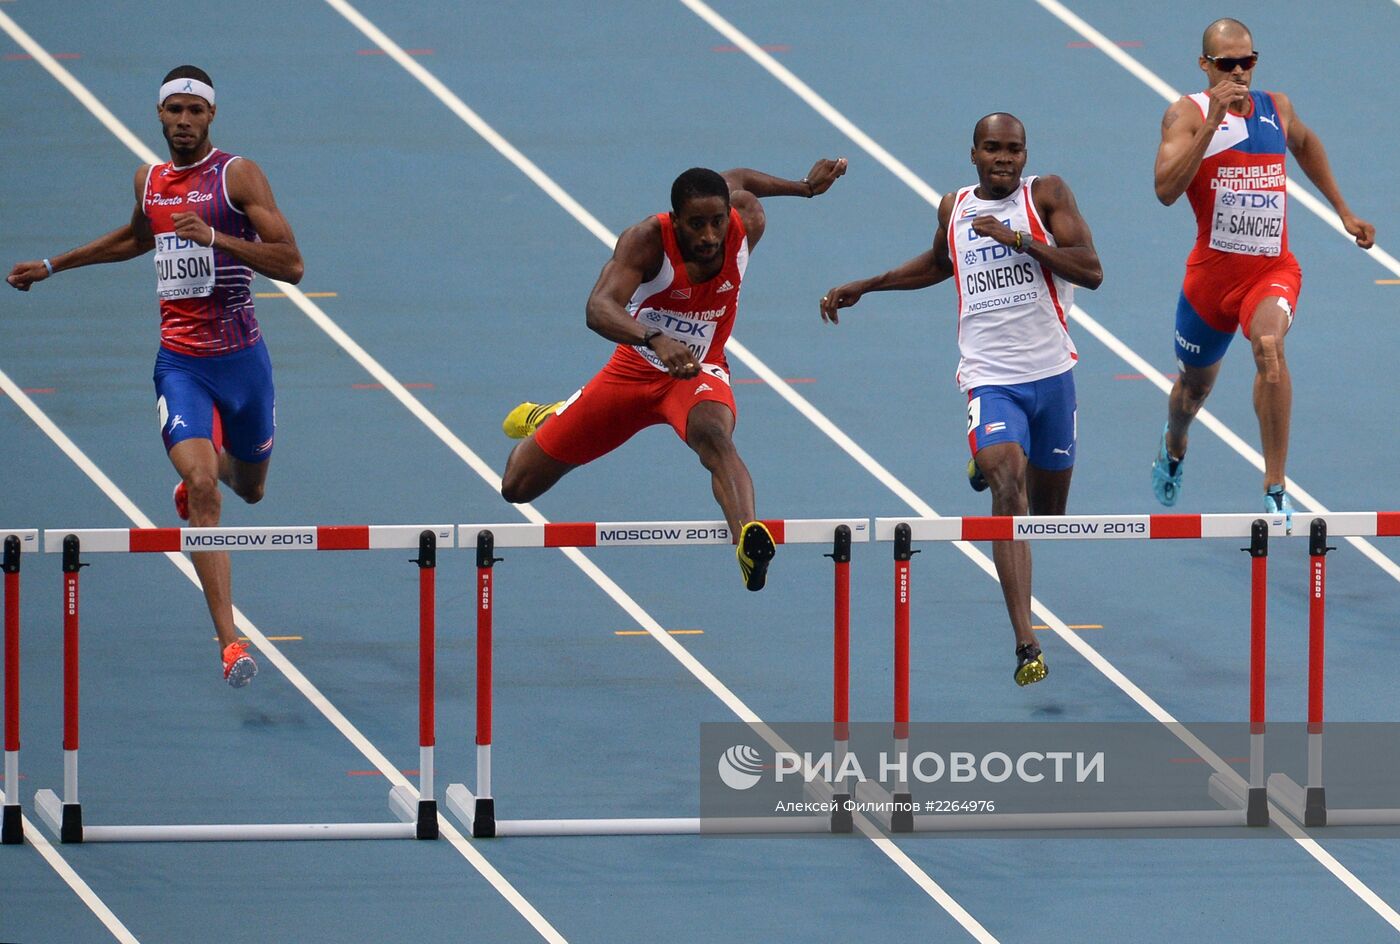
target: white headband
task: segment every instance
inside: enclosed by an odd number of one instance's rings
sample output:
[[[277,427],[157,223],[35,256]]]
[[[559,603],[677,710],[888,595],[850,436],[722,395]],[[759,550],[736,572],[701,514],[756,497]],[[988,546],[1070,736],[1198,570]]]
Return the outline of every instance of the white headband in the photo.
[[[158,105],[163,104],[166,99],[173,94],[190,94],[204,98],[212,107],[215,103],[215,93],[213,87],[197,79],[191,78],[177,78],[163,84],[160,88],[158,96]]]

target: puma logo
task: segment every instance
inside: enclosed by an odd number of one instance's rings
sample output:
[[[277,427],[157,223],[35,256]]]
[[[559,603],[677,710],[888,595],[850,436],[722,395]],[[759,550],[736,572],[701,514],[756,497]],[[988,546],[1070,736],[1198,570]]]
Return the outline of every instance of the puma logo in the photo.
[[[1276,130],[1280,130],[1279,127],[1273,118],[1261,115],[1259,118],[1260,123],[1267,123],[1274,127]]]

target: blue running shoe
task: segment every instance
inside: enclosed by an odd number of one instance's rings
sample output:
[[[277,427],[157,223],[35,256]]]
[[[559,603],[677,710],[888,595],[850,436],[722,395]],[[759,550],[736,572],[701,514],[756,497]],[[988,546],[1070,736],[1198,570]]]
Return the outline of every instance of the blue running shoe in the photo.
[[[1164,426],[1158,452],[1152,466],[1153,491],[1158,500],[1165,506],[1170,507],[1175,505],[1181,492],[1184,459],[1172,459],[1168,453],[1166,443],[1167,426]]]
[[[1266,514],[1280,514],[1284,516],[1286,533],[1292,535],[1292,521],[1293,507],[1283,485],[1274,485],[1267,490],[1264,497]]]

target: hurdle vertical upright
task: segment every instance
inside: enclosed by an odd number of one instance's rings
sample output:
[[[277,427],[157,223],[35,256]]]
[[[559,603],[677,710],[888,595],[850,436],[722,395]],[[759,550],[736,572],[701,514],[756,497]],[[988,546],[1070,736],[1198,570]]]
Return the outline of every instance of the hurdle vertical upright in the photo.
[[[37,530],[0,530],[3,540],[3,562],[0,566],[4,576],[4,719],[3,812],[0,817],[0,844],[19,844],[23,842],[22,813],[19,800],[20,700],[20,572],[22,551],[37,548]]]

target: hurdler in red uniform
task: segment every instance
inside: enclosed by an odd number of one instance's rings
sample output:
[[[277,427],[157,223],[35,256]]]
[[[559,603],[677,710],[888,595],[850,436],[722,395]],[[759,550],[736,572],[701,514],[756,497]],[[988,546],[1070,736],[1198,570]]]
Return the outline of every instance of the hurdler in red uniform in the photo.
[[[1251,345],[1257,369],[1255,396],[1264,460],[1265,512],[1281,517],[1290,531],[1292,507],[1284,486],[1292,392],[1283,339],[1292,323],[1301,284],[1301,271],[1287,244],[1286,148],[1338,213],[1345,228],[1363,249],[1374,243],[1374,227],[1352,214],[1339,192],[1319,136],[1300,121],[1287,97],[1278,92],[1251,92],[1250,84],[1258,57],[1249,29],[1234,19],[1220,19],[1206,28],[1199,64],[1210,84],[1209,91],[1181,98],[1165,112],[1155,171],[1156,196],[1167,206],[1186,193],[1197,220],[1197,240],[1190,255],[1176,314],[1175,348],[1181,371],[1170,394],[1168,419],[1152,469],[1154,494],[1164,505],[1173,506],[1180,495],[1188,428],[1216,381],[1221,361],[1238,325]]]
[[[514,438],[526,439],[512,451],[503,479],[502,496],[514,503],[533,501],[574,468],[610,452],[647,426],[668,423],[695,453],[711,475],[714,494],[727,520],[747,589],[762,590],[775,545],[765,526],[755,518],[752,480],[731,439],[737,415],[724,348],[733,327],[749,255],[764,233],[765,217],[759,197],[783,195],[809,197],[824,193],[845,170],[845,160],[819,160],[801,181],[785,180],[743,168],[721,173],[695,167],[678,176],[671,191],[672,211],[647,218],[623,233],[587,304],[588,327],[619,345],[607,365],[568,400],[547,404],[523,403],[509,413],[503,427]]]

